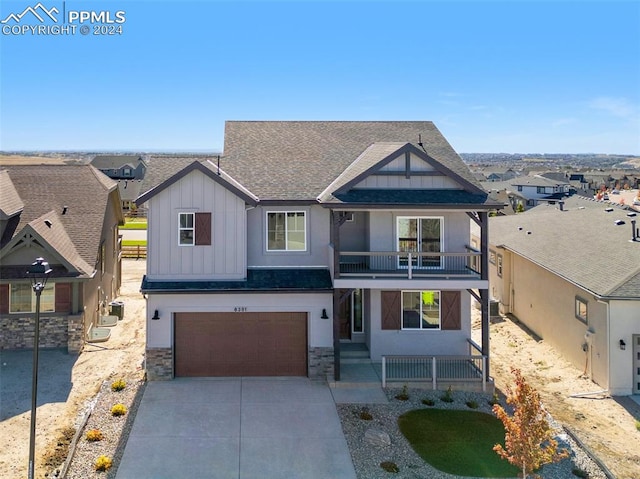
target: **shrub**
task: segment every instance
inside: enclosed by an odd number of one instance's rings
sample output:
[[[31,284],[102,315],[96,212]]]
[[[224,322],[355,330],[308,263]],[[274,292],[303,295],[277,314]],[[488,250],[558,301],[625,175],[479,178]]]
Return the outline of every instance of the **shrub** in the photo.
[[[492,397],[488,402],[489,405],[493,406],[497,404],[500,404],[500,402],[498,394],[495,392],[494,392]]]
[[[97,459],[95,463],[95,467],[96,471],[105,471],[112,467],[112,459],[107,456],[103,455],[102,455],[97,458]]]
[[[127,410],[126,406],[122,404],[115,404],[111,409],[111,414],[114,416],[122,416],[126,414]]]
[[[402,401],[406,401],[409,399],[408,388],[406,384],[405,384],[402,389],[402,392],[395,396],[395,398]]]
[[[584,479],[588,479],[589,476],[587,472],[579,468],[573,468],[572,471],[573,475]]]
[[[637,430],[640,431],[640,421],[636,420],[635,425]]]
[[[472,409],[476,409],[480,406],[478,404],[475,400],[471,400],[466,402],[467,407],[471,408]]]
[[[442,397],[441,395],[441,401],[448,403],[452,403],[454,400],[452,394],[452,389],[450,385],[449,387]]]
[[[422,404],[429,406],[433,406],[435,405],[435,401],[427,398],[428,399],[424,399],[420,402],[422,402]]]
[[[100,441],[103,439],[103,435],[101,431],[98,429],[91,429],[86,432],[86,440],[90,442],[95,442]]]
[[[387,472],[394,473],[398,473],[399,471],[399,467],[393,462],[389,461],[385,461],[381,463],[380,462],[380,467]]]
[[[367,408],[363,408],[360,413],[359,415],[360,419],[368,421],[373,419],[373,417]]]
[[[126,388],[126,382],[122,379],[118,379],[111,384],[111,387],[112,391],[116,392],[121,391]]]

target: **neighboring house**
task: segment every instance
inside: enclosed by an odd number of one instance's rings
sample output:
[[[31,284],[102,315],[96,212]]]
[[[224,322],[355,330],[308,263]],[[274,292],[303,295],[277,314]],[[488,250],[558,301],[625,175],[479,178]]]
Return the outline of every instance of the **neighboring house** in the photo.
[[[630,210],[574,196],[558,206],[542,205],[518,216],[490,218],[490,280],[492,297],[499,301],[502,313],[510,313],[556,349],[600,386],[614,395],[640,394],[640,240],[637,236],[637,216]]]
[[[40,347],[66,347],[71,353],[81,350],[90,328],[95,325],[99,315],[116,296],[121,284],[121,271],[118,226],[124,222],[116,183],[91,166],[34,165],[30,166],[0,166],[0,349],[33,348],[35,296],[26,272],[36,258],[43,257],[53,270],[41,297]]]
[[[141,290],[147,298],[146,368],[149,379],[169,379],[175,376],[296,375],[340,380],[340,349],[345,342],[364,344],[371,360],[380,362],[383,355],[469,355],[471,328],[471,296],[483,303],[483,354],[488,356],[488,212],[503,205],[491,201],[457,154],[431,122],[230,122],[226,123],[224,155],[220,161],[196,161],[146,189],[136,203],[148,206],[148,264]],[[470,221],[479,223],[483,236],[476,252],[469,247]]]
[[[97,155],[91,161],[91,165],[99,170],[109,177],[117,181],[122,203],[122,207],[125,212],[135,209],[135,200],[139,196],[142,179],[144,180],[148,166],[144,158],[140,156],[122,155]]]
[[[532,176],[523,176],[510,181],[513,191],[517,192],[527,199],[527,206],[535,206],[542,201],[554,201],[564,198],[570,194],[570,187],[569,182],[550,179],[537,175]]]
[[[486,181],[493,182],[498,182],[507,181],[516,178],[518,175],[513,169],[509,168],[495,168],[493,169],[489,169],[483,170],[483,173],[486,178]]]

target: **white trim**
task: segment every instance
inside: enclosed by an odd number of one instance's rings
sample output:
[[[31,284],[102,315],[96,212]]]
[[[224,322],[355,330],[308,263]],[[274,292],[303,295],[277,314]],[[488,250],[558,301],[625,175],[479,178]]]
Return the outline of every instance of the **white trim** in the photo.
[[[178,213],[178,246],[195,246],[195,212],[186,212],[182,211]],[[192,228],[182,228],[180,220],[181,220],[181,215],[191,215],[192,219]],[[187,231],[192,230],[192,244],[185,243],[181,243],[181,239],[180,235],[182,231]]]
[[[403,219],[414,219],[418,220],[427,219],[437,219],[440,223],[440,249],[439,253],[445,252],[444,243],[444,216],[396,216],[395,227],[395,248],[399,253],[399,221]],[[442,259],[441,257],[439,266],[419,266],[417,256],[416,258],[416,265],[411,267],[414,269],[439,269],[443,267],[442,263]],[[416,239],[418,250],[417,252],[422,252],[420,249],[420,226],[415,234],[417,235]],[[398,255],[398,268],[401,269],[406,268],[400,264],[400,258]]]
[[[442,309],[441,290],[401,290],[401,298],[400,305],[401,331],[441,331]],[[420,293],[420,297],[423,292],[427,292],[438,293],[438,314],[438,328],[422,328],[422,298],[420,301],[420,309],[419,328],[404,328],[404,319],[403,315],[404,311],[403,304],[404,293]]]
[[[265,213],[265,251],[269,253],[276,252],[299,253],[308,252],[308,237],[307,233],[309,225],[308,226],[309,216],[307,210],[267,210]],[[291,213],[295,214],[302,213],[304,220],[304,249],[288,249],[287,214]],[[285,215],[284,229],[285,249],[269,249],[269,214],[281,214]]]

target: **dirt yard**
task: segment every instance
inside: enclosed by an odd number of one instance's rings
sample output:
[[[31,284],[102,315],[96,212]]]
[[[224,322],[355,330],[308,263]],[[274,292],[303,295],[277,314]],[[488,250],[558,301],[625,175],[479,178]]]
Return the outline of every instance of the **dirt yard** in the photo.
[[[605,465],[619,479],[640,479],[640,432],[636,428],[636,421],[640,419],[640,406],[628,398],[618,397],[614,399],[606,394],[599,394],[578,398],[571,396],[583,393],[602,391],[602,387],[594,383],[564,359],[542,340],[538,341],[523,328],[509,318],[503,317],[490,325],[491,373],[499,390],[505,392],[507,385],[512,383],[511,366],[519,368],[528,381],[538,390],[547,409],[555,420],[574,431],[578,437]],[[479,312],[474,308],[473,334],[475,342],[480,342],[480,329]]]
[[[53,477],[66,457],[66,444],[75,431],[80,414],[97,393],[105,380],[122,377],[141,377],[145,342],[144,331],[145,301],[139,291],[141,279],[146,269],[145,260],[123,260],[123,280],[120,295],[117,299],[124,302],[124,319],[113,328],[110,340],[103,343],[87,344],[72,368],[72,386],[67,402],[48,403],[37,408],[36,421],[36,478],[44,478],[47,472],[49,477]],[[0,476],[4,479],[23,478],[27,476],[30,415],[30,410],[10,418],[0,423],[0,432],[3,439],[3,445],[0,449]]]

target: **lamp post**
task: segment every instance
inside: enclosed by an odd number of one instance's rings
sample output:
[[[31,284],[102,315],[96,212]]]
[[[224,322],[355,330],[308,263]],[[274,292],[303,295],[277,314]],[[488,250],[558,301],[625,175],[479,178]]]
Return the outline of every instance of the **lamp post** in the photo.
[[[35,428],[36,424],[37,392],[38,365],[39,337],[40,303],[42,291],[44,290],[48,277],[52,270],[50,269],[49,264],[40,256],[31,266],[27,272],[28,277],[31,279],[31,284],[36,297],[36,302],[34,332],[33,367],[32,384],[32,395],[29,450],[29,460],[28,479],[34,479]]]

